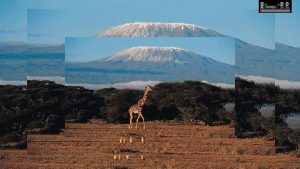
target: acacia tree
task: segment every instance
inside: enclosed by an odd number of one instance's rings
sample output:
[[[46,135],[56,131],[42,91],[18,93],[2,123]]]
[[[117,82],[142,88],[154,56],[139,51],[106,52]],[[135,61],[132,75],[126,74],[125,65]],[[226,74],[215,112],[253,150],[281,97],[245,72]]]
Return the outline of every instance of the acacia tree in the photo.
[[[300,130],[294,130],[288,127],[288,123],[287,125],[286,120],[289,116],[292,116],[300,113],[300,90],[290,89],[280,89],[276,98],[276,107],[275,120],[276,124],[275,131],[275,140],[276,152],[282,152],[294,150],[298,148],[300,144]]]
[[[273,84],[257,84],[254,82],[245,80],[239,77],[236,77],[236,100],[235,104],[236,116],[236,135],[240,137],[246,137],[250,136],[252,137],[256,135],[264,135],[274,128],[274,122],[273,118],[267,118],[263,117],[259,111],[262,105],[267,104],[275,104],[275,97],[277,92],[280,89]],[[251,135],[245,134],[247,133],[254,133]]]

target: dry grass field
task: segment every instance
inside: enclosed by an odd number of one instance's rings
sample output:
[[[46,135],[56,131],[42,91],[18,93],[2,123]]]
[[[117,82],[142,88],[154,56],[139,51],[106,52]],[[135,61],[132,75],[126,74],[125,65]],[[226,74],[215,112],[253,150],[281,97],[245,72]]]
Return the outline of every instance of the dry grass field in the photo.
[[[274,154],[274,141],[265,138],[245,139],[239,139],[234,137],[234,128],[227,126],[211,126],[189,125],[154,122],[146,123],[146,130],[140,129],[127,130],[128,125],[123,125],[105,124],[98,121],[94,121],[85,124],[67,123],[66,128],[58,135],[28,135],[28,145],[27,150],[0,150],[0,168],[5,169],[34,169],[38,168],[61,169],[65,168],[70,169],[82,168],[93,169],[98,169],[113,168],[117,169],[126,168],[165,169],[178,168],[183,169],[188,168],[192,169],[197,168],[225,169],[228,168],[255,168],[259,169],[276,168],[300,168],[300,161],[298,156],[294,154],[285,155],[281,154]],[[120,143],[120,136],[126,136],[125,143]],[[132,136],[132,143],[128,140]],[[140,140],[144,136],[144,143]],[[113,158],[116,153],[117,160]],[[145,159],[140,159],[142,154]],[[118,154],[120,154],[120,159],[118,159]],[[125,158],[127,154],[129,159]]]

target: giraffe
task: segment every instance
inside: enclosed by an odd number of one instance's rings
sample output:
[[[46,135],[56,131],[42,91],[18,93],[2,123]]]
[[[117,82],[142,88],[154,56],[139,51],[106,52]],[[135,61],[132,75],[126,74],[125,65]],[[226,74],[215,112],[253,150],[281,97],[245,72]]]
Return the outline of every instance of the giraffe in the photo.
[[[142,118],[143,122],[143,126],[145,130],[144,118],[142,114],[142,110],[145,103],[147,99],[148,95],[148,93],[152,91],[151,87],[150,86],[146,86],[145,89],[144,95],[143,96],[136,104],[132,105],[129,109],[130,120],[129,129],[132,129],[132,122],[134,114],[138,114],[138,116],[136,120],[136,130],[138,126],[139,117],[140,118]]]

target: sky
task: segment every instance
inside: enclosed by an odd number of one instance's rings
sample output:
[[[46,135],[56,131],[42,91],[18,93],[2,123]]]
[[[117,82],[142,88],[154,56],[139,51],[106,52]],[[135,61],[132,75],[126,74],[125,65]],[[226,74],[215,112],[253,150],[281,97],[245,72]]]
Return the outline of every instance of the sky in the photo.
[[[94,38],[73,38],[69,37],[71,38],[66,38],[65,49],[65,58],[66,62],[84,62],[99,59],[103,59],[123,50],[131,47],[142,46],[152,46],[173,47],[177,47],[185,49],[201,55],[206,56],[218,61],[233,65],[235,64],[235,41],[233,38],[225,37],[199,37],[187,38],[183,37],[173,38]]]
[[[80,0],[0,0],[0,41],[27,41],[27,18],[27,9],[52,9],[71,10],[75,14],[67,16],[60,16],[67,21],[72,17],[78,18],[78,23],[61,26],[68,28],[80,25],[85,31],[73,30],[73,36],[92,36],[110,27],[128,22],[139,21],[153,21],[184,22],[192,23],[208,27],[225,34],[234,36],[248,42],[265,47],[274,48],[274,25],[276,25],[276,41],[300,48],[300,41],[298,40],[300,36],[300,22],[298,18],[300,17],[300,1],[293,1],[293,13],[283,14],[260,14],[256,11],[258,6],[257,1],[243,0],[227,0],[229,1],[213,0],[208,1],[200,0],[190,0],[189,2],[182,0],[131,0],[126,1],[116,0],[89,0],[88,2]],[[28,22],[38,22],[35,24],[42,25],[57,17],[49,17],[42,20],[32,20]],[[61,31],[53,32],[59,35],[63,34],[67,34],[66,29],[61,29]],[[58,41],[63,42],[63,36],[59,39],[54,37],[53,43]],[[51,40],[49,36],[52,31],[45,29],[46,36]],[[38,31],[39,27],[34,28],[29,27],[33,32]],[[40,38],[45,41],[48,38]],[[55,25],[59,27],[62,25]]]
[[[275,25],[276,41],[282,43],[292,46],[296,47],[300,47],[300,1],[298,0],[294,0],[292,6],[293,4],[293,9],[292,13],[278,14],[277,13],[275,17],[276,19]]]
[[[46,9],[53,8],[57,8],[60,6],[58,2],[58,0],[45,0],[41,1],[37,0],[1,0],[0,3],[0,22],[1,20],[0,29],[0,40],[3,41],[26,41],[27,37],[27,9],[30,8],[42,8]],[[56,1],[56,6],[55,4]]]
[[[274,14],[259,14],[257,11],[258,6],[257,1],[241,0],[230,0],[226,1],[220,0],[212,0],[208,1],[200,0],[192,0],[188,1],[182,0],[129,0],[125,1],[121,0],[89,0],[88,3],[83,0],[43,0],[42,2],[38,0],[13,0],[9,3],[10,0],[2,0],[0,6],[0,11],[5,10],[0,18],[5,20],[4,24],[0,26],[1,32],[17,30],[28,30],[30,41],[40,43],[60,43],[64,42],[64,35],[71,36],[75,36],[90,37],[111,27],[121,24],[138,21],[143,22],[181,22],[195,24],[201,26],[207,27],[224,34],[236,37],[250,43],[269,48],[274,48],[274,25],[275,18]],[[24,40],[24,34],[18,36],[5,33],[0,33],[1,39],[13,41]],[[34,10],[39,8],[46,9],[62,9],[62,13],[55,10],[43,10],[45,11]],[[26,17],[26,9],[26,5],[28,9],[28,16]],[[15,21],[19,21],[17,25],[13,25]],[[57,19],[62,21],[55,22]],[[47,16],[42,18],[38,16]],[[28,26],[25,24],[28,20]],[[41,14],[44,12],[49,14]],[[13,3],[14,1],[19,3]]]
[[[26,16],[27,5],[25,1],[15,0],[1,0],[0,3],[0,22],[1,20],[0,29],[0,40],[3,41],[26,41],[26,35],[27,37],[26,31],[26,27],[27,23]]]
[[[60,10],[67,9],[79,9],[84,8],[86,9],[94,6],[103,0],[89,0],[89,3],[83,0],[0,0],[0,22],[1,20],[0,29],[0,41],[27,41],[27,9],[62,9]]]

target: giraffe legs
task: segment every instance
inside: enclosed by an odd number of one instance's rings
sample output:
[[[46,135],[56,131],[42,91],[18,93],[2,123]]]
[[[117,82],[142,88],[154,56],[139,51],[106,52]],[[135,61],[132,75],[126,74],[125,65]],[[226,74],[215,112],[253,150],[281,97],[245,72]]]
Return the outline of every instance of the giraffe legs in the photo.
[[[138,126],[139,119],[141,116],[141,114],[139,114],[136,120],[136,130]]]
[[[133,115],[130,114],[130,123],[128,128],[131,129],[132,129],[132,125]]]
[[[145,125],[144,120],[145,122],[143,115],[140,113],[137,118],[136,121],[136,130],[138,127],[139,118],[142,118],[143,122],[143,127],[145,130]]]
[[[136,124],[135,128],[137,129],[138,127],[139,119],[142,118],[143,122],[143,127],[145,130],[145,121],[143,116],[141,112],[137,114],[139,115],[138,116],[136,120]],[[131,129],[132,129],[132,124],[133,116],[133,112],[131,111],[129,111],[130,118],[130,122],[128,128]]]
[[[142,117],[143,123],[143,127],[145,130],[145,122],[144,118],[142,114],[140,114],[141,119]]]

